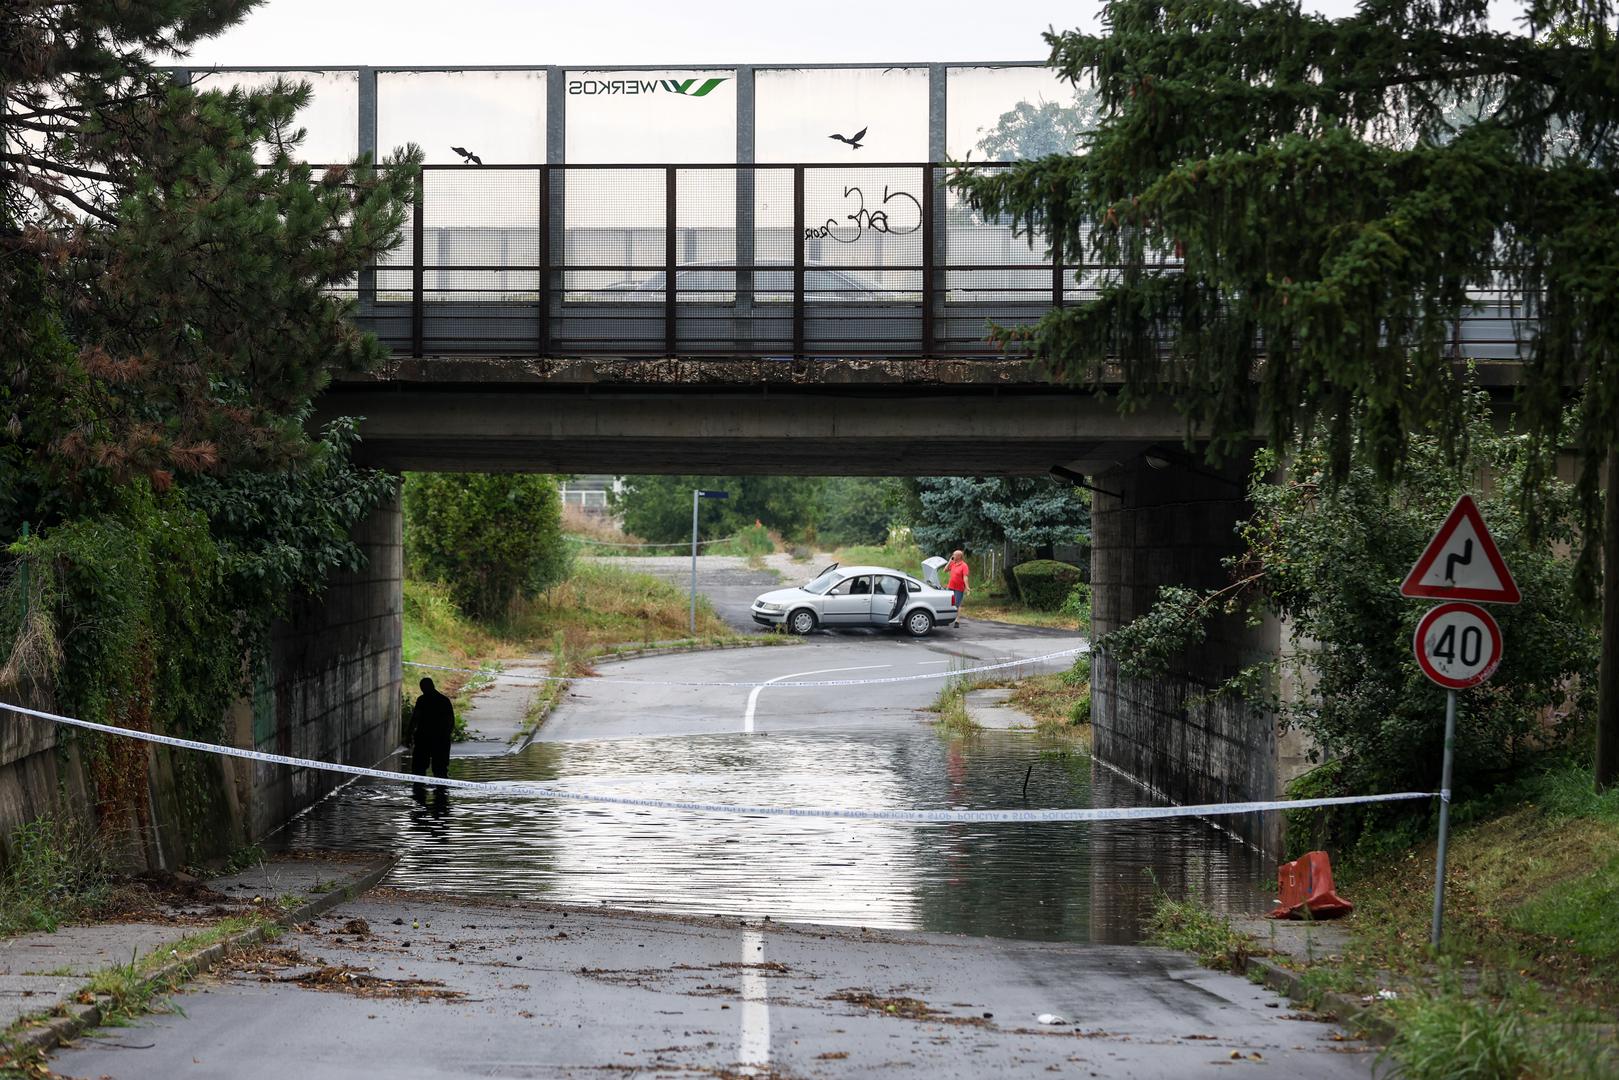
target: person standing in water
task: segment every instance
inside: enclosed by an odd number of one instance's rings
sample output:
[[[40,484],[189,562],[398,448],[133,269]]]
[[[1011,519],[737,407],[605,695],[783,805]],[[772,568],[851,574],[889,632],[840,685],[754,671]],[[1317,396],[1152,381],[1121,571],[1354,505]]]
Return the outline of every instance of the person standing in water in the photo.
[[[419,776],[426,776],[430,769],[438,779],[446,779],[448,775],[448,764],[455,723],[453,705],[449,698],[435,689],[432,678],[423,678],[420,682],[421,695],[412,708],[412,771]],[[414,788],[419,800],[425,796],[425,787],[418,783]]]

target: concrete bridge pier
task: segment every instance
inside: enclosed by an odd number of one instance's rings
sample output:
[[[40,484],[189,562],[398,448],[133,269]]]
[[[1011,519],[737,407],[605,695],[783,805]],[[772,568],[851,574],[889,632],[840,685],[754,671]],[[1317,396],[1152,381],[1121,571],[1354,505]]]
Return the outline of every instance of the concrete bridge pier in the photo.
[[[1281,641],[1274,619],[1252,629],[1240,617],[1215,617],[1204,642],[1173,657],[1168,673],[1153,679],[1127,679],[1104,651],[1093,657],[1092,715],[1095,759],[1169,800],[1185,805],[1270,799],[1279,793],[1278,746],[1273,714],[1238,700],[1207,697],[1214,688],[1244,667],[1276,657]],[[1093,631],[1098,638],[1148,612],[1162,586],[1178,585],[1200,590],[1229,584],[1230,574],[1221,561],[1241,549],[1234,529],[1250,512],[1244,494],[1248,460],[1215,469],[1176,451],[1164,457],[1155,452],[1093,474],[1092,539]],[[1219,823],[1269,855],[1282,851],[1282,818],[1277,814],[1222,818]]]

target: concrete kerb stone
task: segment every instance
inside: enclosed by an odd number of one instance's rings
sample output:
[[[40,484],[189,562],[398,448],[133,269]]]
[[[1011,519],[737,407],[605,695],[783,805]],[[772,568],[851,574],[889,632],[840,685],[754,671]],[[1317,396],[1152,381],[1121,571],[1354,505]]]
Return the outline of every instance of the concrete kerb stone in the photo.
[[[1312,991],[1306,987],[1300,974],[1267,959],[1249,956],[1242,963],[1242,973],[1258,976],[1260,981],[1272,990],[1285,994],[1296,1003],[1314,1006],[1318,1002],[1320,1008],[1335,1015],[1340,1023],[1381,1045],[1389,1045],[1397,1033],[1392,1023],[1349,996],[1335,991]]]
[[[142,982],[148,989],[159,990],[178,987],[195,976],[211,969],[230,954],[263,941],[269,928],[284,929],[310,920],[370,890],[394,867],[398,859],[390,858],[380,862],[358,878],[311,899],[268,923],[252,927],[188,956],[170,961],[144,976]],[[0,1050],[46,1052],[101,1024],[105,1018],[100,1003],[77,1004],[71,998],[83,992],[81,988],[51,1009],[64,1008],[65,1014],[52,1016],[41,1014],[21,1019],[18,1024],[35,1024],[0,1043]]]

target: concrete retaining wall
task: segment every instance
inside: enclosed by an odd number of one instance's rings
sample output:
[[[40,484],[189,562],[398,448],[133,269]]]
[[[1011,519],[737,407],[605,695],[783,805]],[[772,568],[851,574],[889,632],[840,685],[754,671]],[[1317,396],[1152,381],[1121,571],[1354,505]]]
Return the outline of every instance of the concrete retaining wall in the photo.
[[[1273,716],[1237,700],[1207,700],[1208,692],[1239,670],[1276,654],[1280,637],[1273,623],[1250,629],[1239,618],[1219,617],[1211,625],[1206,642],[1175,657],[1167,674],[1154,680],[1127,680],[1104,653],[1093,657],[1092,719],[1095,757],[1170,800],[1185,804],[1268,799],[1278,794],[1277,743]],[[1245,467],[1234,467],[1221,476],[1200,466],[1154,469],[1140,459],[1096,476],[1092,513],[1092,615],[1097,638],[1148,612],[1162,585],[1214,588],[1230,582],[1221,560],[1240,550],[1234,527],[1249,513],[1242,486]],[[1281,851],[1282,825],[1280,814],[1224,818],[1221,823],[1272,855]]]
[[[388,757],[399,743],[402,627],[402,536],[398,497],[361,522],[354,534],[368,560],[363,570],[336,575],[319,598],[304,601],[271,628],[269,653],[254,674],[252,695],[236,704],[224,719],[225,741],[272,752],[370,766]],[[125,858],[135,865],[169,869],[217,855],[263,837],[333,788],[341,779],[331,774],[150,747],[146,752],[146,805],[127,807]],[[0,859],[16,827],[47,815],[93,821],[92,790],[77,742],[47,722],[7,716],[0,720]],[[23,693],[24,702],[48,709],[50,703]]]
[[[359,525],[354,533],[368,560],[363,570],[334,576],[320,598],[302,603],[272,628],[268,672],[260,672],[250,713],[251,744],[259,750],[314,759],[372,766],[385,758],[399,745],[402,629],[402,518],[397,497]],[[258,839],[343,781],[333,773],[253,763],[251,835]]]

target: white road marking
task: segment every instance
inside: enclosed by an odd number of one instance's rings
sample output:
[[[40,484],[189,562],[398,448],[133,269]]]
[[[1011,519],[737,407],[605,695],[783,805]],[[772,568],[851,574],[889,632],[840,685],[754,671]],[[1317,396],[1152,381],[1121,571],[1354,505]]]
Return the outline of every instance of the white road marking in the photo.
[[[759,965],[763,964],[763,936],[760,930],[744,928],[741,937],[741,993],[739,1062],[752,1073],[755,1069],[767,1071],[770,1060],[770,1025],[767,978]]]
[[[918,662],[917,666],[927,666],[942,665],[954,662],[950,660],[940,660],[936,661]]]
[[[767,686],[773,683],[806,677],[811,675],[862,670],[870,670],[893,667],[893,665],[884,664],[834,668],[786,674],[767,680],[751,690],[747,702],[744,719],[743,732],[752,734],[755,730],[754,721],[756,706],[760,692]]]

